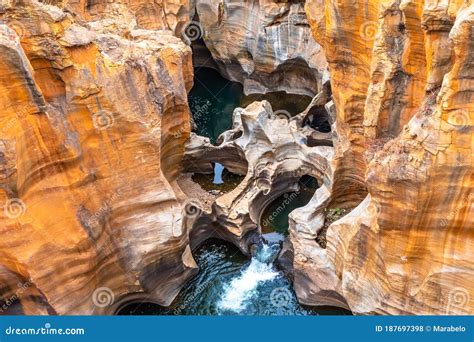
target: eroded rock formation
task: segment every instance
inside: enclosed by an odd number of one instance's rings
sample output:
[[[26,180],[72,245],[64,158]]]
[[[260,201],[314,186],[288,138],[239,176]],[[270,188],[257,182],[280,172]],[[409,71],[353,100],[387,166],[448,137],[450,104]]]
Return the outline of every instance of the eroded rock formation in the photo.
[[[290,237],[283,251],[293,273],[295,289],[302,304],[335,305],[351,309],[355,314],[474,314],[473,291],[474,222],[472,165],[474,101],[473,94],[474,6],[471,1],[361,1],[307,0],[305,18],[302,3],[265,1],[241,3],[198,1],[194,4],[176,1],[54,1],[55,7],[32,0],[0,2],[0,95],[0,216],[0,311],[33,314],[91,314],[112,313],[125,301],[140,297],[167,306],[182,286],[197,270],[190,250],[208,237],[227,239],[247,251],[266,205],[282,194],[296,189],[300,176],[313,175],[321,184],[310,203],[290,214]],[[282,90],[317,95],[306,111],[288,121],[277,117],[267,102],[258,102],[234,112],[234,128],[222,134],[216,147],[208,139],[191,134],[187,96],[193,77],[190,48],[179,39],[190,18],[200,19],[205,41],[223,74],[244,84],[248,92]],[[245,178],[237,188],[221,197],[204,194],[188,199],[186,185],[176,180],[184,173],[211,173],[215,161]],[[330,225],[327,210],[344,209],[351,212]],[[322,85],[327,61],[330,70],[332,94]],[[333,132],[320,133],[314,126],[328,119]],[[311,40],[308,19],[315,41]]]
[[[112,19],[118,13],[129,13],[130,17],[136,21],[138,28],[154,30],[156,29],[173,31],[178,36],[189,21],[191,8],[188,0],[165,0],[161,1],[151,0],[112,1],[108,0],[53,0],[54,4],[60,7],[64,7],[80,17],[82,20],[93,21],[107,18],[111,19],[109,23],[113,24],[114,20]]]
[[[114,18],[114,26],[110,27],[110,18],[87,24],[77,23],[71,15],[58,8],[33,1],[24,1],[3,9],[0,30],[1,61],[0,66],[0,162],[0,201],[2,205],[0,224],[0,297],[4,300],[0,309],[31,314],[90,314],[111,313],[122,298],[135,293],[146,293],[150,300],[164,305],[169,304],[185,281],[197,271],[188,243],[188,234],[183,225],[183,204],[185,197],[176,182],[190,129],[187,95],[192,83],[191,49],[168,31],[139,30],[133,17],[121,14]],[[15,296],[21,297],[11,305],[2,306]],[[126,34],[116,28],[126,27]]]
[[[270,91],[284,91],[312,96],[319,92],[327,65],[324,54],[320,46],[311,38],[311,32],[304,9],[304,2],[276,2],[272,0],[254,1],[245,2],[196,0],[196,14],[203,32],[203,38],[215,61],[221,73],[228,78],[243,83],[245,93],[264,93]]]
[[[321,134],[320,143],[313,146],[307,145],[308,137],[314,132],[302,130],[297,120],[289,121],[275,116],[270,105],[267,101],[253,103],[244,109],[239,108],[234,111],[233,129],[225,132],[220,137],[218,146],[211,145],[209,139],[193,134],[187,146],[184,164],[186,172],[212,173],[214,162],[222,163],[229,171],[246,176],[244,180],[232,191],[216,199],[211,208],[201,214],[194,224],[191,236],[191,243],[195,245],[212,236],[227,240],[238,245],[245,252],[250,243],[246,236],[249,233],[257,231],[261,215],[266,206],[282,194],[298,190],[298,180],[304,175],[315,177],[322,185],[331,172],[328,162],[332,157],[332,147],[327,146],[331,139],[331,134]]]
[[[474,97],[473,73],[474,25],[474,6],[471,1],[355,1],[350,5],[343,2],[315,0],[306,3],[316,40],[324,46],[329,63],[336,110],[336,130],[338,138],[333,164],[335,175],[330,193],[321,188],[308,206],[292,213],[291,234],[294,250],[295,288],[302,303],[340,305],[360,314],[474,314],[474,269],[470,261],[474,252],[473,180],[472,176]],[[351,192],[356,189],[359,197],[366,186],[369,194],[350,214],[331,225],[327,232],[327,249],[321,248],[313,238],[322,227],[325,207],[356,205],[357,201]]]

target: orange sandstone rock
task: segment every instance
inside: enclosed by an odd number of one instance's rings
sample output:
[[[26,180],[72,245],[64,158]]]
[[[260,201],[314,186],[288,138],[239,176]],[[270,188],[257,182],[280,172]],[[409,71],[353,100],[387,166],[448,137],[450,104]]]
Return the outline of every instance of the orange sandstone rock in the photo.
[[[322,225],[299,210],[292,214],[291,234],[295,255],[294,265],[295,269],[295,288],[300,299],[307,304],[331,304],[349,308],[356,314],[474,314],[474,269],[470,261],[474,256],[473,157],[474,84],[470,81],[474,75],[473,60],[474,50],[474,6],[471,1],[425,2],[423,7],[419,1],[355,1],[355,8],[343,2],[329,0],[308,2],[307,7],[317,39],[323,43],[327,51],[337,112],[339,141],[336,150],[342,152],[335,157],[336,170],[332,192],[328,194],[318,191],[320,199],[313,209],[319,212],[328,205],[324,202],[350,191],[346,184],[358,183],[363,174],[369,195],[349,214],[331,225],[327,232],[327,249],[323,248],[300,232],[300,226],[310,221],[313,225]],[[370,146],[371,140],[385,135],[396,136],[374,155],[367,168],[354,169],[352,177],[345,163],[355,159],[363,167],[362,155]],[[371,25],[371,31],[358,30]]]
[[[302,2],[279,2],[271,0],[250,1],[246,2],[198,0],[196,4],[196,12],[204,41],[217,65],[220,72],[230,79],[242,82],[245,93],[264,93],[270,91],[284,91],[312,96],[319,92],[327,66],[326,60],[321,46],[312,39],[311,32]]]
[[[176,182],[190,128],[187,95],[192,83],[191,49],[170,33],[134,29],[132,24],[127,37],[107,32],[107,23],[96,22],[93,29],[78,22],[58,8],[31,1],[8,9],[1,15],[5,24],[0,24],[0,108],[0,202],[3,206],[0,216],[0,278],[2,284],[0,296],[4,301],[17,294],[19,299],[5,309],[28,314],[90,314],[111,313],[130,295],[147,295],[152,301],[165,305],[170,303],[182,285],[197,270],[188,243],[188,233],[183,223],[183,195]],[[19,283],[28,285],[21,292]]]

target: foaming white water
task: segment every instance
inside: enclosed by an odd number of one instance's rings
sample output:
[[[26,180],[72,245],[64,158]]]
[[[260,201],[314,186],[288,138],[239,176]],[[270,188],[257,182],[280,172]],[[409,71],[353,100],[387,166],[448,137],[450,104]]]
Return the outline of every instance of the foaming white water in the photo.
[[[218,308],[224,310],[230,310],[239,313],[245,309],[249,301],[256,292],[258,285],[262,282],[269,281],[277,277],[279,273],[273,269],[272,263],[266,263],[267,259],[271,257],[271,248],[264,244],[260,251],[252,259],[250,264],[238,277],[233,279],[230,283],[224,286],[224,292],[218,304]]]

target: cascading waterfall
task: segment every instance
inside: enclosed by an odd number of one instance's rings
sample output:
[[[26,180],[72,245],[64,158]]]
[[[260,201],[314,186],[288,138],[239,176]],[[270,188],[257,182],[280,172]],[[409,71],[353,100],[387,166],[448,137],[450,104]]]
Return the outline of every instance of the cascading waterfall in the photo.
[[[275,262],[285,238],[288,234],[288,215],[296,208],[306,205],[312,197],[318,186],[317,181],[311,177],[302,177],[299,182],[300,191],[284,194],[276,199],[264,210],[260,221],[262,237],[250,260],[234,245],[220,240],[210,239],[205,242],[192,253],[201,271],[189,282],[185,285],[173,303],[165,308],[153,303],[133,303],[122,309],[120,314],[163,315],[313,315],[321,313],[326,314],[345,314],[340,309],[306,308],[299,304],[290,281],[276,266]],[[284,93],[267,94],[260,96],[244,96],[242,86],[222,78],[218,72],[212,69],[200,68],[195,71],[195,84],[188,98],[193,117],[196,133],[209,138],[211,143],[216,144],[220,134],[232,127],[232,112],[241,104],[246,105],[253,101],[266,99],[270,101],[274,110],[283,110],[291,115],[297,114],[305,109],[312,99]],[[232,190],[241,183],[243,176],[232,175],[217,159],[213,161],[214,172],[210,174],[195,173],[191,178],[205,190],[220,195]]]
[[[281,274],[274,269],[273,262],[279,250],[276,244],[272,245],[262,242],[247,268],[243,269],[238,277],[234,278],[230,283],[224,286],[224,292],[218,304],[218,309],[223,312],[230,311],[237,313],[241,313],[247,306],[250,300],[258,294],[258,286],[264,282],[271,281]]]
[[[218,240],[209,240],[196,251],[196,260],[201,270],[199,274],[189,283],[185,287],[170,307],[166,308],[150,303],[134,303],[121,310],[121,314],[146,315],[306,315],[329,314],[347,314],[344,310],[327,308],[304,308],[298,303],[290,281],[273,265],[280,249],[280,243],[268,242],[266,233],[264,239],[250,261],[234,245]]]

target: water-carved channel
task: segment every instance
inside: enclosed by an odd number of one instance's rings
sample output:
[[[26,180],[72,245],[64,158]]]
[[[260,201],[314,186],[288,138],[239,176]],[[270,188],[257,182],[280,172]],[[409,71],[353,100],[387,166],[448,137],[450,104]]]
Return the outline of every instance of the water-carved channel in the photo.
[[[199,274],[186,284],[170,307],[165,308],[152,303],[134,303],[122,308],[119,314],[126,315],[306,315],[329,314],[349,314],[345,310],[325,307],[312,308],[304,307],[298,303],[290,279],[278,268],[276,260],[282,247],[282,243],[288,232],[288,216],[295,209],[307,204],[318,187],[317,180],[306,175],[299,180],[299,191],[285,193],[270,202],[263,211],[260,221],[261,240],[253,247],[252,257],[246,257],[235,245],[216,239],[207,240],[192,252],[200,270]],[[233,110],[240,105],[249,103],[253,100],[267,100],[278,109],[294,115],[305,109],[311,99],[305,96],[295,95],[275,94],[243,96],[241,85],[222,78],[217,71],[207,68],[201,68],[195,72],[195,85],[189,96],[190,105],[194,120],[196,133],[210,138],[211,142],[215,145],[220,134],[231,127]],[[243,177],[231,174],[216,159],[213,174],[194,174],[192,179],[207,191],[229,192],[240,183]]]

